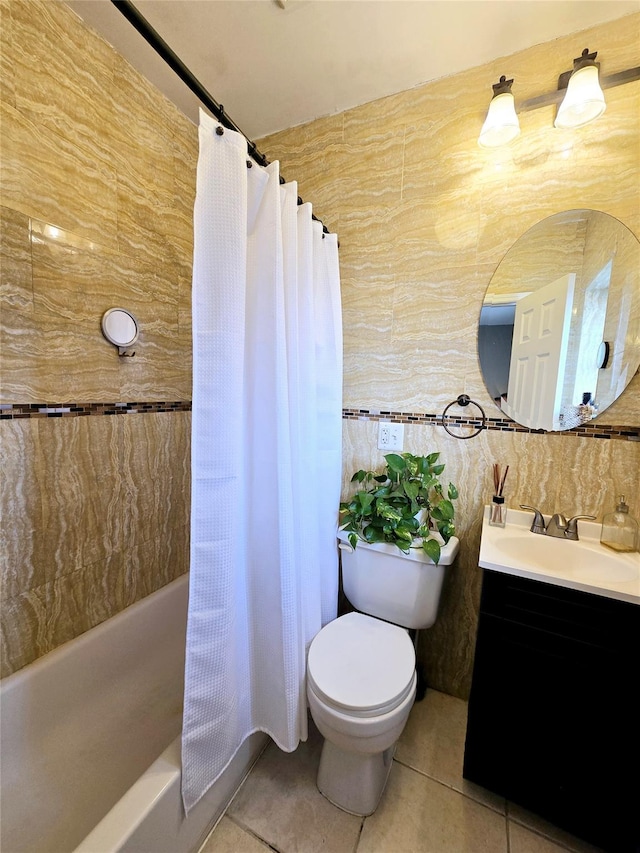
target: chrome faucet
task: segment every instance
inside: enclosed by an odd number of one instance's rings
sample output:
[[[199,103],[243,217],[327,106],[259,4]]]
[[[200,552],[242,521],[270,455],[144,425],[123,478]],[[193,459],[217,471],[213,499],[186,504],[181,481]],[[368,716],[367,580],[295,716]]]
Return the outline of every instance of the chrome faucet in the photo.
[[[588,515],[577,515],[567,520],[561,512],[553,515],[547,526],[546,535],[562,538],[572,541],[579,541],[578,530],[578,520],[583,519],[589,519],[593,520],[596,516]]]
[[[554,514],[546,527],[542,513],[534,507],[524,505],[520,505],[522,509],[534,512],[534,518],[530,529],[533,533],[551,536],[557,538],[563,538],[572,541],[578,541],[578,520],[585,519],[593,520],[596,516],[588,515],[577,515],[571,518],[567,521],[566,517],[561,513]]]
[[[561,513],[557,513],[552,516],[547,526],[546,533],[548,536],[552,536],[558,538],[564,538],[567,531],[567,518]]]

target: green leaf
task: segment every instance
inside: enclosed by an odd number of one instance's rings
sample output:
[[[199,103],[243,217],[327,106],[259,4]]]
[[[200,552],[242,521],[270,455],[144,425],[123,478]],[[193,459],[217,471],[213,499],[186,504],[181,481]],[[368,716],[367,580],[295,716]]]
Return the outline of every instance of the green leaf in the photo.
[[[350,533],[348,537],[349,542],[352,548],[355,550],[357,546],[358,537],[356,533]]]
[[[457,499],[459,496],[458,490],[454,484],[449,483],[448,490],[448,498],[451,500]]]
[[[434,539],[428,539],[423,541],[422,546],[423,549],[429,558],[436,564],[438,564],[440,557],[441,551],[440,544]]]
[[[411,542],[413,539],[413,531],[405,526],[400,524],[395,531],[396,536],[404,540]]]
[[[396,454],[388,454],[384,457],[390,470],[391,470],[395,473],[402,473],[406,468],[406,462],[404,458]]]
[[[420,483],[413,481],[403,483],[403,488],[406,495],[412,500],[416,499],[420,491]]]
[[[440,522],[437,524],[438,530],[441,535],[443,539],[445,544],[450,540],[451,536],[455,535],[455,527],[452,522],[449,521],[445,522]]]
[[[438,520],[447,521],[451,520],[454,516],[455,512],[454,508],[451,502],[447,500],[441,500],[438,504],[432,507],[431,512],[432,517]]]
[[[445,467],[444,463],[436,466],[433,466],[432,471],[433,475],[439,476],[443,471]]]
[[[373,496],[376,498],[388,496],[391,492],[392,488],[391,484],[377,489],[373,492]]]
[[[365,515],[370,512],[372,503],[374,499],[373,495],[367,492],[359,492],[357,496],[360,506],[362,514]]]
[[[363,533],[365,540],[370,543],[383,542],[385,541],[383,531],[376,527],[371,525],[369,525],[364,529]]]
[[[377,510],[379,515],[385,519],[392,521],[400,521],[402,518],[402,514],[396,509],[388,503],[379,502]]]

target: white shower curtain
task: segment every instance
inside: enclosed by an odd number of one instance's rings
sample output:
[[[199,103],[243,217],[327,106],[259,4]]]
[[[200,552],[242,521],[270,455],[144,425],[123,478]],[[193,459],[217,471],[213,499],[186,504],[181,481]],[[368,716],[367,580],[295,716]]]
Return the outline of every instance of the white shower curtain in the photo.
[[[268,733],[283,750],[292,751],[307,735],[305,682],[306,650],[318,630],[336,615],[338,574],[335,538],[341,474],[342,341],[337,239],[312,218],[310,204],[298,205],[296,183],[280,185],[278,163],[249,168],[245,137],[224,128],[201,111],[196,199],[194,212],[191,566],[182,744],[184,805],[187,813],[221,774],[248,735],[258,730]]]

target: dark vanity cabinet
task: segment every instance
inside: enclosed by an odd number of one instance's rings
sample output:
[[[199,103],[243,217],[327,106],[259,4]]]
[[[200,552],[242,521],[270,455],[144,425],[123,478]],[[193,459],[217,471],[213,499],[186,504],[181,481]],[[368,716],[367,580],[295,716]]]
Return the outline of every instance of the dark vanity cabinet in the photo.
[[[640,702],[639,697],[640,605],[494,571],[485,570],[465,747],[464,777],[543,817],[555,825],[606,850],[627,853],[640,852]]]

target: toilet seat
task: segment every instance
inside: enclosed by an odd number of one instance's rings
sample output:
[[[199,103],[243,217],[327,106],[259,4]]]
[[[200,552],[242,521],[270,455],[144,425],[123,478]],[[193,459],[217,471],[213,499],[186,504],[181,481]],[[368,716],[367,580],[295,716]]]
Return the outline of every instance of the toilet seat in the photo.
[[[341,712],[358,717],[376,716],[388,713],[400,705],[413,690],[415,671],[415,651],[408,632],[400,627],[360,613],[349,613],[327,624],[315,637],[309,650],[307,673],[309,687],[321,701]]]

